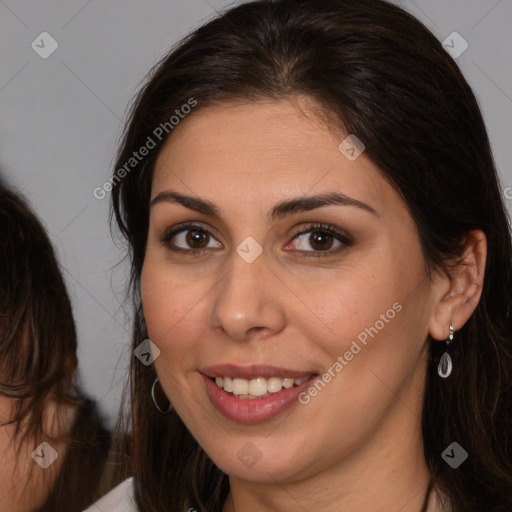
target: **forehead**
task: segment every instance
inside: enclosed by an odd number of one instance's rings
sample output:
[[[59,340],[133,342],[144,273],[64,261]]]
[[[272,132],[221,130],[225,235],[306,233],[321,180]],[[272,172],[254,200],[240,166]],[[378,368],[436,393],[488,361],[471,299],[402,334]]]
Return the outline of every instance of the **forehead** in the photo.
[[[170,189],[210,199],[217,204],[249,206],[251,201],[270,204],[290,196],[322,193],[336,191],[366,202],[381,206],[374,209],[390,212],[394,209],[404,209],[399,196],[382,176],[378,169],[363,153],[352,162],[339,150],[339,145],[349,134],[330,129],[313,111],[314,105],[305,101],[293,100],[274,100],[243,103],[233,102],[200,108],[182,121],[174,130],[159,154],[153,175],[152,198],[165,190]]]

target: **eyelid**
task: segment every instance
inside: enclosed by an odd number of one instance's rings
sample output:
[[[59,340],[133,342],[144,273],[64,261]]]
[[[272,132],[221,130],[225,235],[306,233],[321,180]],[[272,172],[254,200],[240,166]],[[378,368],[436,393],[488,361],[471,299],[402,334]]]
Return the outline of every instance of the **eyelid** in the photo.
[[[158,236],[159,241],[172,252],[180,254],[190,254],[194,253],[196,255],[209,251],[209,249],[190,249],[174,248],[169,245],[170,240],[179,234],[188,231],[196,230],[205,232],[210,237],[214,238],[210,231],[210,227],[206,228],[202,225],[197,223],[185,222],[164,231],[163,235]]]
[[[315,232],[326,232],[340,242],[340,246],[334,249],[330,249],[323,251],[314,250],[310,251],[299,250],[298,253],[305,253],[305,257],[311,257],[315,258],[322,257],[334,256],[353,244],[353,238],[346,231],[326,223],[316,222],[309,223],[299,231],[293,235],[292,240],[293,241],[299,237],[308,233]]]
[[[353,244],[353,237],[345,231],[329,224],[318,222],[305,222],[306,226],[302,226],[300,230],[293,235],[291,241],[293,241],[302,235],[312,232],[318,231],[328,233],[341,243],[341,246],[335,249],[330,249],[323,251],[313,250],[309,251],[299,250],[294,252],[305,253],[310,253],[308,257],[318,257],[334,255]],[[171,252],[179,254],[187,254],[200,255],[210,251],[208,248],[192,249],[174,248],[169,246],[170,239],[183,232],[195,230],[202,231],[212,238],[214,238],[210,231],[211,227],[205,228],[202,224],[187,222],[166,230],[163,235],[158,237],[160,242],[168,248]]]

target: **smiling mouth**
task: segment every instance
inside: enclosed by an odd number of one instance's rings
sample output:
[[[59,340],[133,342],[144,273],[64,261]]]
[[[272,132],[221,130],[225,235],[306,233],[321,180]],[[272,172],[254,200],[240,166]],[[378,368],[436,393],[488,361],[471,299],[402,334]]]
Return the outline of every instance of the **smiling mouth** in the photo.
[[[290,389],[299,386],[316,374],[310,374],[310,375],[296,379],[289,377],[282,378],[280,377],[259,377],[254,379],[250,379],[225,377],[212,377],[211,380],[221,389],[232,396],[241,399],[260,399],[268,397],[285,389]]]

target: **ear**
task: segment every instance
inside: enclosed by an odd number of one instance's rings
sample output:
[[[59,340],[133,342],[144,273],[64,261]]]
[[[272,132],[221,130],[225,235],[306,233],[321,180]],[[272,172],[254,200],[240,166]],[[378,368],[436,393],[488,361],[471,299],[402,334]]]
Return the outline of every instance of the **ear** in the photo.
[[[450,323],[455,331],[459,330],[467,321],[477,306],[482,292],[487,254],[487,239],[482,230],[473,230],[467,234],[463,243],[464,247],[463,256],[455,261],[451,262],[449,276],[438,278],[433,286],[434,292],[439,295],[430,323],[429,332],[434,339],[441,340],[446,340],[448,336]]]

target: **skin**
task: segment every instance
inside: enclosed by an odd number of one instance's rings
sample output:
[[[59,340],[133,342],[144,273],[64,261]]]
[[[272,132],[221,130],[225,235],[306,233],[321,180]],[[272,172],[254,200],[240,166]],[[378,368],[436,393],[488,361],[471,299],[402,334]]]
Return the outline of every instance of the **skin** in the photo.
[[[15,438],[15,424],[5,425],[4,423],[12,418],[13,412],[13,400],[0,395],[0,455],[2,462],[0,466],[0,511],[7,510],[11,512],[29,512],[38,510],[44,503],[48,497],[58,476],[67,451],[67,445],[61,438],[67,431],[74,420],[75,411],[68,407],[57,406],[55,402],[49,401],[45,409],[44,422],[44,430],[47,435],[44,439],[37,439],[29,438],[22,441],[18,452],[18,442]],[[43,440],[47,442],[58,452],[58,458],[48,467],[44,469],[35,463],[31,455],[35,448],[39,446]]]
[[[419,512],[430,475],[422,452],[421,417],[430,334],[435,340],[446,340],[451,322],[457,332],[467,320],[479,301],[486,255],[486,237],[478,230],[468,236],[464,263],[456,267],[450,277],[439,273],[428,281],[416,227],[403,201],[364,154],[351,163],[337,148],[347,135],[327,127],[313,112],[314,103],[305,98],[296,97],[281,101],[226,103],[197,110],[177,126],[159,155],[154,171],[151,198],[170,190],[209,200],[221,210],[221,218],[212,217],[172,202],[161,201],[152,206],[145,259],[141,277],[142,300],[149,336],[162,352],[154,362],[162,387],[191,433],[220,469],[229,475],[231,490],[222,512],[313,510],[318,512],[347,510]],[[251,425],[226,419],[210,402],[199,369],[219,363],[248,364],[265,363],[322,375],[351,347],[352,341],[398,301],[402,308],[307,405],[296,404],[277,418]],[[354,206],[331,205],[273,220],[268,215],[274,204],[293,197],[338,191],[372,207],[376,214]],[[315,243],[316,227],[300,238],[296,235],[318,221],[348,232],[354,243],[345,247],[334,237]],[[206,234],[205,242],[186,243],[187,230],[163,244],[165,231],[183,222],[197,223]],[[235,250],[250,235],[264,250],[250,265]],[[245,466],[236,454],[250,441],[262,456],[251,468]],[[197,256],[170,252],[171,246],[202,252]],[[428,511],[441,510],[432,497]],[[315,258],[312,254],[329,252],[328,256]]]

